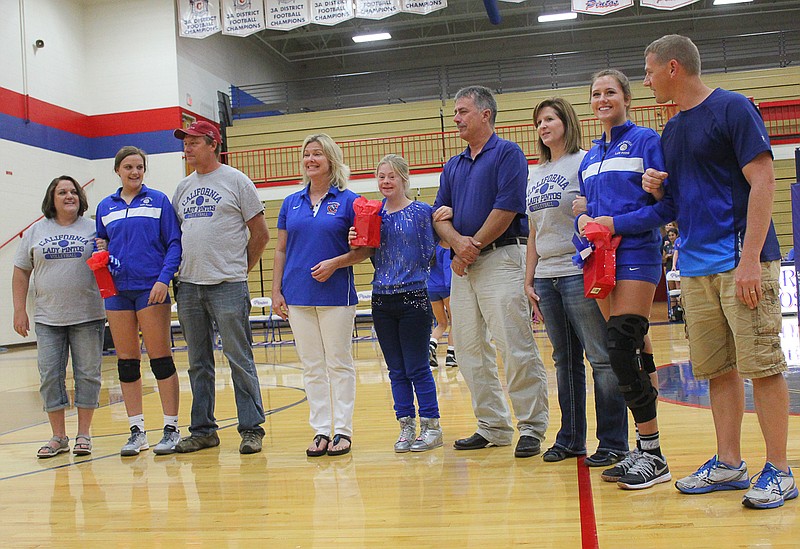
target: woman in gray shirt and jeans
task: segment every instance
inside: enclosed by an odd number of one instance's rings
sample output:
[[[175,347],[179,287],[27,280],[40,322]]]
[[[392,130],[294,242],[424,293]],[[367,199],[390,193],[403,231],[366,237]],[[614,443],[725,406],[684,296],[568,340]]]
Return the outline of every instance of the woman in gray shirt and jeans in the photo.
[[[103,302],[96,283],[86,261],[91,255],[96,234],[94,222],[82,217],[88,206],[85,193],[76,180],[68,176],[59,176],[48,185],[42,205],[45,218],[32,225],[23,235],[15,257],[12,279],[14,331],[26,338],[30,329],[26,305],[31,276],[34,269],[35,306],[34,321],[38,344],[38,366],[41,380],[40,391],[52,430],[53,437],[37,451],[37,458],[50,458],[69,451],[69,440],[66,434],[65,410],[70,404],[65,382],[67,362],[71,353],[75,386],[74,404],[78,411],[78,427],[73,450],[74,455],[90,455],[92,450],[90,430],[94,410],[98,407],[101,382],[101,365],[105,318]]]
[[[540,158],[529,179],[526,202],[530,226],[530,236],[528,241],[525,289],[536,317],[545,321],[548,336],[552,344],[561,413],[561,425],[552,447],[543,454],[543,461],[554,462],[586,454],[587,423],[586,416],[586,370],[583,358],[584,350],[591,365],[594,384],[598,448],[585,462],[589,466],[609,466],[622,459],[627,454],[627,412],[624,400],[617,389],[618,381],[610,366],[607,344],[606,322],[595,300],[584,297],[583,271],[572,264],[574,224],[573,202],[579,193],[578,169],[585,152],[580,149],[581,135],[577,116],[571,104],[560,97],[542,101],[535,109],[533,116],[539,138]]]

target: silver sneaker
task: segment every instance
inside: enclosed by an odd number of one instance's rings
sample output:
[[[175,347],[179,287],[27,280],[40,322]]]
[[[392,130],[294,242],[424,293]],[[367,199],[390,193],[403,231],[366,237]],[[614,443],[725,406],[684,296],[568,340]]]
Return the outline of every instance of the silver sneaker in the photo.
[[[152,448],[155,455],[166,455],[174,453],[176,444],[180,441],[180,431],[171,425],[169,425],[164,427],[163,436],[160,442]]]
[[[442,431],[439,422],[439,418],[420,418],[420,433],[409,449],[413,452],[421,452],[437,448],[443,445]]]
[[[752,487],[743,497],[742,504],[748,508],[759,509],[768,509],[780,507],[788,500],[798,498],[798,490],[791,469],[787,473],[778,469],[768,461],[762,471],[758,474]]]
[[[126,444],[121,448],[120,453],[121,456],[135,456],[139,454],[141,450],[146,450],[150,448],[146,437],[146,433],[140,430],[136,425],[130,428],[131,434]]]
[[[398,438],[394,446],[395,453],[404,453],[410,451],[414,440],[416,436],[416,419],[413,417],[407,417],[398,418],[401,426],[401,430]]]
[[[732,467],[718,460],[716,455],[691,475],[676,481],[675,486],[681,492],[687,494],[703,494],[715,491],[730,490],[741,490],[749,488],[750,484],[746,464],[742,460],[738,467]]]

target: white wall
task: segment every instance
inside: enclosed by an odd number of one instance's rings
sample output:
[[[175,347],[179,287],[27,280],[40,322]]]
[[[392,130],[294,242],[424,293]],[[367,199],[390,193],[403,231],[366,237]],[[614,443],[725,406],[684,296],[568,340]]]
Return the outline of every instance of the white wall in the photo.
[[[207,118],[218,121],[217,90],[230,95],[230,84],[241,85],[286,80],[286,74],[279,68],[271,65],[266,53],[249,40],[234,36],[223,35],[219,33],[201,40],[190,38],[177,38],[179,100],[178,104]],[[191,97],[192,105],[187,105],[187,96]]]
[[[178,87],[175,22],[175,2],[168,0],[84,0],[84,44],[86,67],[82,79],[82,88],[92,100],[81,112],[88,115],[151,109],[178,105]]]
[[[87,92],[85,77],[85,49],[86,28],[83,8],[78,3],[69,0],[59,2],[54,0],[34,1],[28,0],[24,2],[25,30],[25,43],[28,49],[27,58],[28,92],[29,96],[79,112],[85,112],[91,103],[91,94]],[[45,44],[44,48],[36,50],[31,46],[37,38],[43,40]],[[19,12],[17,5],[13,11]],[[13,51],[19,51],[18,45]]]

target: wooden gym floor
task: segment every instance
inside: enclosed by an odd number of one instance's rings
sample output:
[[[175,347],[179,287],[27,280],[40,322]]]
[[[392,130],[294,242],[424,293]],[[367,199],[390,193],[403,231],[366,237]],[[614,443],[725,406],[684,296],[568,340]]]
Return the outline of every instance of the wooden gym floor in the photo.
[[[797,499],[774,511],[753,511],[741,506],[741,491],[685,497],[669,483],[629,493],[599,479],[600,470],[583,467],[576,459],[548,465],[539,457],[515,460],[512,447],[455,452],[452,441],[475,432],[470,396],[458,369],[439,368],[436,375],[446,444],[441,449],[419,454],[394,454],[393,445],[398,429],[392,409],[389,381],[374,339],[355,343],[358,382],[352,454],[339,457],[306,458],[304,451],[313,435],[308,425],[301,370],[292,344],[254,347],[267,417],[263,453],[241,457],[229,370],[218,352],[217,405],[221,447],[186,455],[156,456],[149,450],[134,458],[121,458],[118,453],[129,432],[116,374],[115,356],[104,357],[102,402],[93,422],[94,454],[80,459],[69,454],[37,461],[35,451],[51,435],[39,399],[35,347],[19,348],[0,354],[0,547],[184,547],[232,547],[250,545],[283,548],[338,547],[484,547],[591,548],[798,547],[800,536],[800,503]],[[664,324],[663,304],[656,304],[651,332],[662,379],[662,401],[659,406],[662,442],[674,479],[689,474],[716,451],[704,384],[692,381],[682,324]],[[764,451],[755,414],[747,412],[743,428],[744,457],[753,476],[762,467]],[[800,411],[797,320],[786,319],[784,347],[794,365],[789,375],[793,413]],[[144,367],[145,415],[151,445],[159,441],[162,417],[154,380]],[[550,344],[542,330],[536,338],[545,359],[550,385],[551,422],[544,448],[553,441],[559,422]],[[181,428],[186,435],[191,397],[185,349],[175,351],[181,382]],[[800,417],[790,417],[789,452],[791,466],[800,465]],[[589,452],[594,451],[594,424],[590,391]],[[72,409],[68,415],[68,435],[75,436],[76,420]]]

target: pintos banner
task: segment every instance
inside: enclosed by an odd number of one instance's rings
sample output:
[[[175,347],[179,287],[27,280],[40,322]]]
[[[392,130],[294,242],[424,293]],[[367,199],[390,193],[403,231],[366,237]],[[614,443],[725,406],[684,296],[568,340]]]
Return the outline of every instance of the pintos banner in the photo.
[[[179,36],[183,37],[196,38],[201,39],[221,31],[219,6],[217,0],[176,0],[178,9],[179,25]]]
[[[664,10],[673,10],[690,5],[699,1],[700,0],[639,0],[640,6]]]
[[[594,15],[605,15],[628,8],[633,6],[635,0],[572,0],[572,12]]]
[[[239,36],[248,36],[267,28],[266,27],[263,0],[221,0],[223,26],[222,30],[223,34]]]

